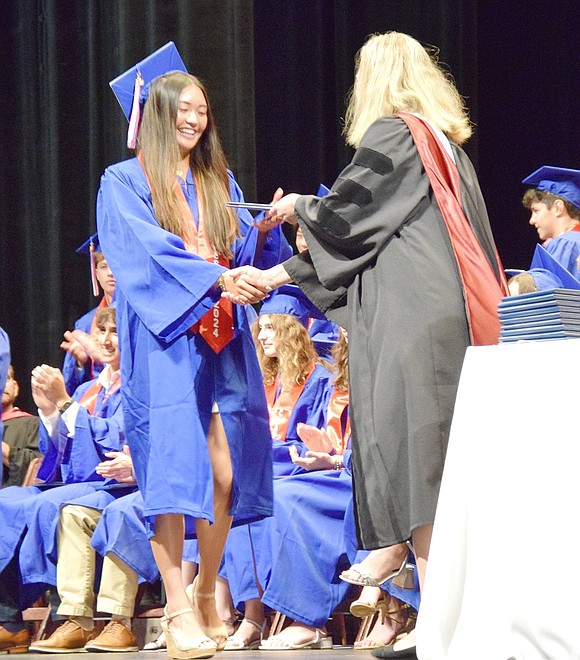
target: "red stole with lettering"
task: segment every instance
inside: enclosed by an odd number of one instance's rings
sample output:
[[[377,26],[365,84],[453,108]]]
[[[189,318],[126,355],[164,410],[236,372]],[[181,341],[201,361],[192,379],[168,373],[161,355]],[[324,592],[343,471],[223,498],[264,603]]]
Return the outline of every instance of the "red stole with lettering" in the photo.
[[[301,395],[308,380],[314,369],[314,367],[302,384],[297,384],[290,386],[281,386],[278,394],[279,383],[277,379],[273,384],[265,386],[266,396],[269,413],[270,427],[271,435],[273,440],[285,441],[288,429],[289,419],[296,404]]]
[[[460,181],[457,167],[440,142],[431,126],[425,120],[409,113],[402,112],[397,115],[407,124],[422,161],[447,228],[458,267],[463,287],[466,311],[472,345],[489,345],[498,343],[500,328],[497,307],[502,298],[508,295],[507,285],[499,257],[496,252],[497,261],[500,271],[498,277],[494,272],[464,213],[461,203]]]
[[[230,261],[216,251],[211,245],[206,234],[204,214],[202,208],[202,203],[197,182],[194,176],[195,185],[197,193],[197,199],[199,216],[197,227],[193,214],[180,185],[176,180],[175,185],[176,194],[183,209],[183,217],[185,221],[182,237],[187,250],[194,253],[208,261],[226,268],[230,268]],[[219,353],[231,340],[234,334],[233,315],[233,307],[231,302],[221,297],[217,303],[190,329],[194,332],[199,332],[215,353]]]

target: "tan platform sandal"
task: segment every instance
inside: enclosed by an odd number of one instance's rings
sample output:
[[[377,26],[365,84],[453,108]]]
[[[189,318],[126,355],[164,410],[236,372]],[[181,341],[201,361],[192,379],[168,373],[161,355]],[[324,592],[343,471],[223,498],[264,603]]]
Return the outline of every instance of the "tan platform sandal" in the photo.
[[[194,645],[190,646],[184,643],[184,640],[176,640],[173,633],[169,628],[169,624],[174,618],[190,612],[193,614],[192,608],[186,608],[173,612],[170,615],[165,607],[164,614],[160,621],[162,629],[166,636],[167,652],[169,658],[173,660],[192,660],[213,657],[217,650],[216,642],[208,637],[202,638],[197,638]]]

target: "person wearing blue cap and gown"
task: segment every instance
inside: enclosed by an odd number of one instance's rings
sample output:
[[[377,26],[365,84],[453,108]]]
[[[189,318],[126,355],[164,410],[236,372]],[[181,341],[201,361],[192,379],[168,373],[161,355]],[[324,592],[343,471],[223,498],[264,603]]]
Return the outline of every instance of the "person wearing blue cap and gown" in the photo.
[[[498,343],[500,327],[496,306],[508,291],[474,168],[459,146],[473,133],[464,104],[456,88],[421,44],[407,34],[391,32],[370,36],[357,56],[355,81],[348,108],[345,133],[349,144],[356,149],[352,162],[342,171],[326,197],[292,194],[275,197],[266,218],[280,217],[301,227],[310,250],[262,274],[248,268],[235,274],[265,291],[293,280],[327,316],[349,331],[353,471],[358,537],[364,549],[378,549],[413,539],[420,581],[423,585],[458,382],[467,346]],[[385,565],[379,579],[397,568]],[[387,647],[386,657],[399,649]]]
[[[580,270],[578,262],[580,255],[580,170],[550,166],[542,166],[527,177],[521,182],[533,186],[526,191],[522,200],[523,206],[531,211],[529,224],[535,227],[542,244],[550,255],[576,278],[580,281]]]
[[[137,148],[137,157],[108,167],[102,178],[97,201],[97,228],[102,249],[115,277],[127,434],[139,487],[144,501],[144,515],[167,596],[166,616],[162,620],[170,658],[210,657],[224,645],[228,634],[217,613],[213,593],[224,544],[231,525],[245,523],[272,515],[271,445],[266,400],[245,311],[221,297],[224,291],[234,291],[247,303],[257,302],[260,292],[246,283],[237,284],[229,274],[231,265],[274,265],[291,253],[276,220],[265,220],[255,227],[249,213],[228,206],[243,199],[241,191],[227,166],[204,85],[187,71],[174,45],[170,43],[111,83],[130,121],[130,145]],[[189,599],[182,584],[181,564],[184,534],[198,536],[200,563],[194,604]]]
[[[275,478],[305,471],[297,467],[292,459],[294,453],[301,456],[307,449],[297,433],[301,423],[319,427],[323,424],[331,375],[320,361],[306,328],[311,315],[321,316],[297,286],[286,286],[275,290],[263,304],[252,327],[252,332],[265,386],[269,412],[274,472]],[[263,606],[259,602],[259,590],[254,573],[255,551],[262,543],[261,539],[266,521],[232,530],[227,541],[222,574],[228,580],[234,604],[245,610],[246,620],[253,630],[243,621],[241,631],[235,639],[228,641],[227,650],[237,650],[240,640],[264,624]]]
[[[79,253],[89,255],[92,287],[94,296],[99,296],[99,285],[104,292],[99,305],[82,316],[75,322],[74,329],[91,335],[95,330],[95,316],[97,311],[111,305],[114,295],[115,281],[110,269],[100,249],[97,233],[95,233],[75,251]],[[104,365],[94,360],[86,353],[86,349],[75,339],[72,331],[65,331],[64,340],[60,345],[66,352],[63,363],[62,371],[68,393],[72,394],[78,386],[98,376]]]
[[[329,357],[333,347],[339,336],[339,326],[327,318],[321,318],[317,315],[309,320],[308,329],[309,334],[319,354],[325,358]],[[298,253],[305,252],[308,248],[305,238],[299,225],[295,225],[295,234],[294,234],[296,249]],[[331,191],[323,184],[320,184],[317,193],[318,197],[323,197]]]
[[[41,563],[45,564],[45,557],[38,552],[39,546],[55,535],[59,508],[70,496],[70,490],[58,486],[74,483],[75,497],[94,492],[94,482],[102,483],[103,479],[96,471],[98,464],[105,460],[107,452],[120,451],[125,442],[123,410],[121,406],[120,385],[118,368],[108,367],[97,378],[82,385],[69,398],[60,369],[40,364],[32,372],[32,394],[41,418],[39,447],[44,457],[37,476],[39,485],[25,487],[13,486],[0,491],[0,525],[3,531],[0,537],[0,582],[10,583],[11,599],[10,608],[4,610],[5,621],[17,624],[22,622],[21,611],[43,591],[45,587],[35,580],[33,584],[23,588],[18,563],[21,543],[26,544]],[[117,357],[108,347],[111,317],[114,309],[100,310],[97,320],[99,340],[104,345],[100,360],[113,362]]]

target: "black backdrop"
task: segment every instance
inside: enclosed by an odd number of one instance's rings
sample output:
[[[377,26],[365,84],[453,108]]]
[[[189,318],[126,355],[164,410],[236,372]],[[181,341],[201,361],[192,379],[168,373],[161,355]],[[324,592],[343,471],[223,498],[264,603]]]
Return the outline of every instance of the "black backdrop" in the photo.
[[[87,265],[73,250],[95,229],[94,204],[100,174],[106,165],[130,155],[124,144],[126,123],[106,83],[167,40],[175,41],[189,69],[208,84],[229,161],[247,197],[267,201],[277,186],[295,192],[314,192],[321,181],[329,186],[351,155],[340,134],[346,94],[352,82],[354,55],[368,34],[390,30],[406,31],[424,43],[437,45],[470,109],[477,131],[466,147],[478,171],[504,265],[526,267],[536,240],[520,202],[522,177],[544,163],[579,168],[578,73],[580,62],[578,51],[579,0],[511,2],[464,0],[127,0],[2,0],[0,55],[0,324],[10,333],[14,366],[24,389],[21,405],[30,406],[27,383],[30,370],[39,361],[59,365],[63,354],[58,347],[63,331],[93,305]]]

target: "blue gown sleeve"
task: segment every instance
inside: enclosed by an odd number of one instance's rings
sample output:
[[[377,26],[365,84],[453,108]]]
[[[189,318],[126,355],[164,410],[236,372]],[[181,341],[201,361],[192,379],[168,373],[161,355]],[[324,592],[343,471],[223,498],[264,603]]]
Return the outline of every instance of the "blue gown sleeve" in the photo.
[[[97,201],[97,225],[100,243],[120,290],[147,329],[161,341],[168,343],[185,332],[211,309],[220,296],[220,290],[214,285],[225,269],[187,251],[181,238],[161,228],[154,217],[149,190],[142,174],[143,181],[138,180],[139,174],[134,167],[132,173],[118,164],[108,168],[103,175]]]
[[[54,436],[50,438],[43,425],[40,425],[39,446],[44,458],[37,477],[42,481],[49,482],[55,478],[56,470],[60,467],[62,480],[67,483],[75,483],[91,480],[103,480],[95,471],[96,465],[106,459],[105,453],[111,451],[121,451],[125,441],[125,429],[120,390],[116,390],[107,400],[103,402],[103,390],[99,396],[95,410],[96,415],[92,415],[82,405],[77,413],[74,434],[70,434],[65,423],[59,418]],[[71,397],[77,402],[93,381],[80,386]]]
[[[258,244],[259,230],[251,225],[259,217],[253,218],[248,210],[239,208],[238,213],[242,238],[236,241],[234,248],[236,266],[250,265],[262,269],[268,269],[288,259],[292,254],[292,249],[282,231],[281,226],[277,226],[269,231],[261,250],[258,250]],[[243,193],[230,172],[230,194],[232,201],[244,201]]]
[[[559,237],[548,242],[545,247],[552,257],[568,270],[576,279],[580,280],[580,271],[578,267],[578,258],[580,255],[580,233],[576,232],[567,232]]]

